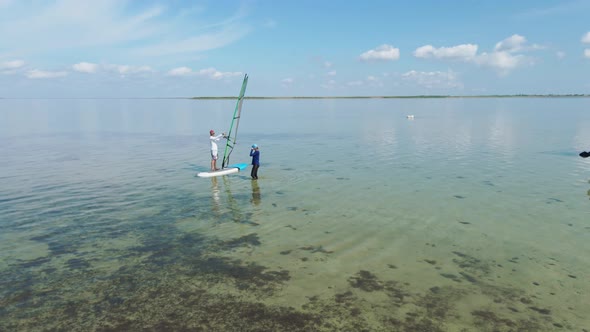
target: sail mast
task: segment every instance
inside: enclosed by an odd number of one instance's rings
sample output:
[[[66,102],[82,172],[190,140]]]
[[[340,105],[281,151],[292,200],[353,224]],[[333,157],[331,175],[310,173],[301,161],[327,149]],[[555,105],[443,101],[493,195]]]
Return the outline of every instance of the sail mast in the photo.
[[[229,158],[234,148],[236,141],[243,100],[248,80],[248,76],[249,75],[245,74],[243,82],[239,96],[236,105],[230,128],[227,134],[227,141],[225,149],[224,154],[222,165],[222,169],[226,167],[229,163]],[[234,128],[234,122],[235,124],[235,131]]]

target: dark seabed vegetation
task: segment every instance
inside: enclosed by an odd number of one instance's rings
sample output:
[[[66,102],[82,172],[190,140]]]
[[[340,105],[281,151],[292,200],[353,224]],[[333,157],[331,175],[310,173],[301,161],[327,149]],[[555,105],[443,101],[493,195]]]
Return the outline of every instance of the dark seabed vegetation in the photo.
[[[272,304],[272,298],[282,297],[282,290],[292,282],[293,271],[288,268],[274,269],[258,264],[254,258],[250,261],[231,258],[232,251],[264,246],[264,241],[258,236],[256,224],[240,211],[227,211],[231,216],[227,222],[247,227],[243,236],[223,240],[197,233],[184,233],[169,225],[175,221],[175,211],[182,209],[185,217],[195,216],[205,207],[183,208],[183,195],[179,193],[163,201],[177,205],[126,224],[125,229],[109,227],[89,241],[67,227],[29,239],[47,245],[49,255],[29,260],[19,260],[10,264],[0,276],[4,286],[0,303],[0,331],[60,330],[83,331],[129,331],[138,330],[171,331],[193,330],[216,331],[445,331],[459,329],[484,331],[547,331],[555,329],[569,331],[574,329],[563,316],[554,313],[565,309],[549,307],[542,298],[526,289],[503,287],[494,282],[496,270],[518,265],[520,257],[514,257],[504,266],[494,261],[485,261],[469,254],[457,251],[447,252],[447,258],[453,264],[441,266],[437,260],[426,258],[422,261],[438,276],[429,287],[416,291],[408,281],[397,280],[394,275],[403,273],[403,267],[390,264],[384,268],[392,273],[378,273],[363,269],[361,262],[356,273],[340,276],[348,287],[338,291],[329,289],[319,294],[306,294],[307,302],[297,307]],[[308,258],[335,253],[319,245],[310,245],[276,253],[287,258],[298,252]],[[130,236],[137,238],[136,243],[98,253],[101,241],[126,240]],[[305,209],[286,207],[287,212],[304,213]],[[284,227],[284,232],[298,231],[291,227]],[[425,247],[435,249],[436,244],[426,243]]]
[[[196,173],[208,169],[207,131],[214,125],[203,121],[202,111],[216,119],[226,119],[226,111],[233,108],[233,100],[1,101],[10,105],[0,139],[0,331],[416,331],[427,332],[590,331],[590,297],[588,249],[590,161],[574,154],[590,137],[583,128],[590,126],[588,98],[386,98],[330,100],[248,100],[241,135],[245,147],[257,142],[261,151],[260,180],[250,180],[249,171],[213,179],[196,178]],[[40,117],[48,113],[64,122],[32,123],[20,116],[22,109]],[[234,152],[233,162],[248,162],[248,150]],[[214,126],[221,132],[224,120]]]

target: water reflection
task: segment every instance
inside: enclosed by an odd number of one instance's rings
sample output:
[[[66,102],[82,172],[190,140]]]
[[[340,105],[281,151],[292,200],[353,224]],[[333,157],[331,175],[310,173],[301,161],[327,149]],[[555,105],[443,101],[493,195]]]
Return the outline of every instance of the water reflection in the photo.
[[[211,182],[212,204],[212,210],[215,215],[218,216],[220,215],[221,206],[220,195],[220,191],[217,177],[211,177]]]
[[[235,199],[232,194],[230,185],[231,181],[227,176],[222,176],[223,183],[225,191],[227,197],[228,207],[231,213],[231,218],[233,222],[239,223],[243,221],[242,213],[239,205],[239,201]]]
[[[251,203],[256,206],[257,206],[260,204],[261,200],[261,195],[259,186],[257,180],[252,180],[251,182],[252,192],[252,196]]]
[[[240,190],[236,193],[232,193],[232,180],[242,180],[226,176],[220,177],[211,177],[211,209],[218,223],[224,223],[228,221],[244,224],[259,225],[251,220],[252,214],[244,211],[245,205],[248,205],[248,195]],[[260,202],[260,189],[257,184],[253,184],[252,191],[252,197],[249,202],[257,206]]]

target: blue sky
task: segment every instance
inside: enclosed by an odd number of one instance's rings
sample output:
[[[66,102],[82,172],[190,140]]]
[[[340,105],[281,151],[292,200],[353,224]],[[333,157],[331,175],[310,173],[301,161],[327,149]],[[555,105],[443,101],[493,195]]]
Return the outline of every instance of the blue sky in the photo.
[[[0,97],[28,98],[43,97],[156,97],[236,96],[244,72],[250,75],[247,96],[297,96],[406,95],[438,94],[451,95],[506,94],[590,93],[590,0],[449,1],[313,0],[191,1],[61,0],[57,1],[25,0],[0,0]]]

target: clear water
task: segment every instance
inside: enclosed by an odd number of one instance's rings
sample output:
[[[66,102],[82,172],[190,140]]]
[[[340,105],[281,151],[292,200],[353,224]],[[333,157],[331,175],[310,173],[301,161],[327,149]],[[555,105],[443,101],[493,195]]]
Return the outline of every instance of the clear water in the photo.
[[[209,169],[208,130],[227,131],[234,101],[148,100],[0,100],[0,330],[183,330],[236,331],[579,331],[590,329],[590,241],[590,159],[579,158],[578,153],[590,149],[590,99],[542,98],[470,99],[246,100],[233,162],[249,162],[249,145],[260,145],[261,163],[258,182],[249,179],[249,171],[213,179],[196,178],[195,173]]]

